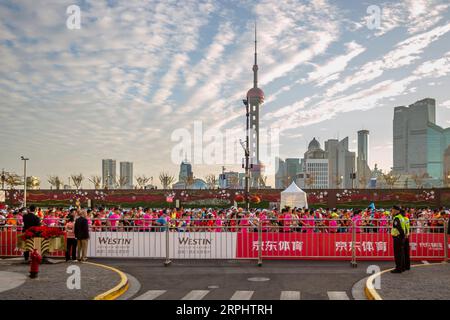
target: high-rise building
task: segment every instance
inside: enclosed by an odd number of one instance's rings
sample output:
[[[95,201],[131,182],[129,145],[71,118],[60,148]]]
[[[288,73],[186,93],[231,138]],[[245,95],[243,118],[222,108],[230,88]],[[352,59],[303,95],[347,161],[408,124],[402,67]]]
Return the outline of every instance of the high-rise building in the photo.
[[[179,181],[182,182],[186,181],[186,179],[194,178],[193,177],[192,165],[186,160],[184,160],[180,165],[179,177]]]
[[[102,162],[102,182],[103,186],[109,188],[107,189],[112,189],[115,187],[116,183],[116,160],[110,159],[103,159]]]
[[[300,160],[299,158],[288,158],[285,160],[286,170],[286,185],[285,187],[289,186],[292,182],[296,180],[297,176],[301,171]]]
[[[287,187],[287,174],[286,165],[285,161],[278,157],[276,157],[275,161],[276,165],[275,180],[275,188],[278,189],[282,189]]]
[[[133,189],[133,163],[131,162],[120,162],[120,178],[123,190],[124,189]]]
[[[337,139],[330,139],[325,142],[325,149],[327,156],[329,168],[329,174],[328,179],[330,188],[352,188],[356,186],[356,177],[351,175],[356,173],[355,162],[355,153],[349,151],[348,146],[349,145],[348,136],[339,142]]]
[[[319,142],[314,138],[308,145],[308,149],[304,155],[304,160],[301,162],[304,164],[304,168],[302,170],[298,175],[297,183],[300,187],[314,189],[321,189],[329,187],[329,162],[327,157],[327,153],[322,149]]]
[[[241,184],[245,181],[241,178],[244,176],[238,172],[231,171],[227,172],[223,171],[219,176],[219,186],[220,188],[239,189],[243,188],[243,184]]]
[[[393,133],[393,171],[398,174],[410,174],[423,175],[428,174],[430,182],[436,185],[437,182],[443,180],[443,163],[444,151],[450,144],[450,128],[444,129],[436,124],[436,103],[434,99],[427,98],[416,102],[408,107],[402,106],[394,108]]]
[[[258,74],[257,53],[257,44],[256,25],[255,28],[255,47],[253,71],[253,87],[247,93],[247,97],[246,102],[249,109],[249,149],[251,169],[250,170],[250,187],[255,188],[260,187],[261,183],[260,179],[263,171],[263,165],[259,157],[259,120],[260,108],[263,103],[265,98],[264,93],[258,86]]]
[[[357,172],[357,180],[356,185],[360,188],[364,188],[368,187],[370,181],[371,175],[371,171],[369,165],[369,130],[359,130],[358,133],[358,138],[357,143],[358,143],[357,166],[356,170]]]
[[[369,160],[369,131],[367,130],[361,130],[359,131],[358,132],[358,141],[357,139],[358,147],[358,160],[364,162],[368,164]]]
[[[443,175],[446,187],[450,187],[450,146],[449,146],[444,153],[444,163],[443,167],[444,167]]]

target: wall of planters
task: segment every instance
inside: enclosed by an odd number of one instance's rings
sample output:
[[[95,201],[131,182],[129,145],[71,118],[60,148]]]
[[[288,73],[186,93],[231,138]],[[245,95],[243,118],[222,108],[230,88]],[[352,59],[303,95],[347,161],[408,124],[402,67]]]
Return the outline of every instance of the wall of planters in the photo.
[[[56,206],[66,206],[79,204],[86,207],[89,200],[93,206],[112,206],[119,205],[123,207],[174,207],[177,199],[182,207],[228,207],[234,205],[235,201],[240,205],[244,205],[244,190],[225,190],[33,190],[27,191],[27,202],[41,207]],[[450,207],[450,189],[351,189],[307,190],[309,207],[317,207],[360,208],[367,207],[373,200],[377,207],[389,207],[396,204],[420,207],[439,207],[443,206]],[[272,189],[263,189],[259,190],[251,190],[251,207],[269,208],[270,203],[280,202],[280,190]],[[24,193],[20,190],[7,190],[6,195],[6,204],[16,206],[21,205]]]

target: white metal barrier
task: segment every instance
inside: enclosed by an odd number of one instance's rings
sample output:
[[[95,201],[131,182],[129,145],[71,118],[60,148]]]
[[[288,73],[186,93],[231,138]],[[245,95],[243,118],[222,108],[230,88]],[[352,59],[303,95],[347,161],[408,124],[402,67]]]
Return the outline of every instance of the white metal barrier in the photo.
[[[260,265],[264,259],[330,259],[349,260],[354,266],[358,260],[389,260],[393,258],[391,230],[391,221],[387,219],[358,218],[348,219],[339,218],[333,219],[319,219],[311,217],[288,219],[269,218],[261,219],[254,217],[241,219],[233,218],[191,219],[173,219],[166,217],[162,219],[91,219],[90,224],[90,238],[88,255],[92,257],[116,257],[120,258],[135,257],[164,259],[167,265],[174,259],[255,259]],[[411,259],[448,260],[448,221],[441,219],[433,220],[411,219],[411,233],[409,239]],[[19,223],[0,225],[0,256],[17,256],[22,254],[17,248],[17,238],[22,232],[23,227]],[[53,227],[64,228],[65,221],[60,219]],[[64,253],[57,253],[61,257]]]

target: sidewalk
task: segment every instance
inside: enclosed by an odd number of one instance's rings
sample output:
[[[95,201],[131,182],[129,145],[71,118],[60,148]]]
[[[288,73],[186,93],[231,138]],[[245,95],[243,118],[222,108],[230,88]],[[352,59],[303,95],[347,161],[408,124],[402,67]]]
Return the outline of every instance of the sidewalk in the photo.
[[[22,300],[26,299],[37,300],[91,300],[95,297],[111,289],[120,283],[121,279],[120,275],[115,271],[98,266],[85,263],[69,263],[41,264],[38,279],[29,279],[29,265],[23,264],[21,259],[0,259],[0,300]],[[67,285],[69,277],[73,276],[73,272],[67,273],[67,268],[72,265],[80,267],[80,276],[81,289],[69,289]]]
[[[420,264],[413,266],[410,270],[400,274],[393,274],[388,271],[381,274],[381,282],[380,289],[376,289],[376,293],[384,300],[450,300],[450,264]]]

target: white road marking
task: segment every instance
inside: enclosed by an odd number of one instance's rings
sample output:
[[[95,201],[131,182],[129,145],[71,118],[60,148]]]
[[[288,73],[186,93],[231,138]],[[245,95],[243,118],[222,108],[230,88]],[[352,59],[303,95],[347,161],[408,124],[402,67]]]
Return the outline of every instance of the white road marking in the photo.
[[[423,264],[429,264],[429,262],[425,260],[421,261]]]
[[[209,290],[193,290],[188,293],[188,294],[184,296],[181,300],[201,300],[211,291]]]
[[[135,298],[134,300],[153,300],[160,296],[166,292],[168,292],[165,290],[150,290]]]
[[[346,292],[344,291],[328,291],[327,293],[330,300],[350,300]]]
[[[255,291],[236,291],[230,299],[231,300],[250,300],[254,292]]]
[[[301,296],[300,291],[282,291],[281,293],[280,300],[299,300],[302,298],[300,298]]]

